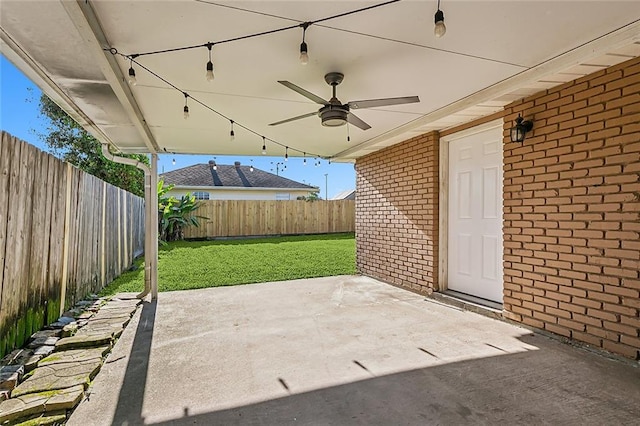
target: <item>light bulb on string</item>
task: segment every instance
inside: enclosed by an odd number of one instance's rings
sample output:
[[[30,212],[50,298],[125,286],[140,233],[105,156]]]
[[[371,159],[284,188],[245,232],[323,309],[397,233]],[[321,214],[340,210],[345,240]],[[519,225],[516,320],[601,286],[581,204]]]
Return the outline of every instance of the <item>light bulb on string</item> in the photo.
[[[185,120],[189,118],[190,114],[189,113],[189,108],[187,102],[189,95],[185,92],[183,92],[185,99],[185,104],[183,110],[184,114],[183,115]]]
[[[216,160],[216,157],[214,157],[213,166],[214,167],[212,167],[214,171],[217,171],[217,164],[215,160]]]
[[[206,78],[208,82],[213,81],[215,77],[213,71],[213,65],[211,57],[211,53],[213,45],[213,43],[207,43],[208,53],[208,59],[209,59],[206,65]]]
[[[435,24],[434,31],[434,35],[439,38],[445,35],[446,31],[446,27],[444,21],[444,13],[440,9],[440,0],[438,0],[437,7],[437,12],[435,13],[434,20]]]
[[[232,120],[230,120],[231,125],[230,136],[230,140],[233,141],[235,140],[234,123],[234,121]]]
[[[137,81],[135,71],[133,67],[133,57],[130,57],[130,67],[128,71],[128,83],[133,86],[137,85]]]
[[[253,163],[253,159],[251,159],[250,170],[250,172],[253,172],[254,170]]]
[[[303,157],[303,166],[306,166],[307,164],[306,156],[306,152],[304,152],[303,155],[304,159]]]
[[[285,153],[284,160],[285,162],[288,161],[288,147],[289,146],[285,147]]]
[[[301,64],[303,65],[307,65],[309,61],[308,51],[308,47],[306,42],[305,41],[306,30],[310,24],[310,23],[306,22],[300,25],[303,29],[303,33],[302,42],[300,46],[300,54],[299,59]]]
[[[264,136],[261,138],[263,139],[262,154],[262,155],[266,155],[267,154],[266,145],[266,140]]]
[[[175,165],[176,163],[176,161],[174,157],[172,160],[172,165]]]
[[[347,132],[347,142],[350,142],[350,136],[349,125],[348,122],[346,126]]]

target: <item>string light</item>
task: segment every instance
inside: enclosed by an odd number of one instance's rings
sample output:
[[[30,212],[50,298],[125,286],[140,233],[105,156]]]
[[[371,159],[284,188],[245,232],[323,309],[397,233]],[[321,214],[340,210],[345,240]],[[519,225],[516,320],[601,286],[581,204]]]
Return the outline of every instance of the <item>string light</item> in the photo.
[[[251,159],[250,170],[250,172],[253,172],[254,170],[253,163],[253,159]]]
[[[289,146],[285,147],[285,153],[284,160],[285,162],[288,161],[288,147]]]
[[[211,53],[213,45],[213,43],[207,43],[208,53],[208,59],[209,59],[206,65],[206,78],[209,82],[213,81],[215,77],[213,71],[213,65],[211,57]]]
[[[303,155],[304,159],[303,157],[303,166],[306,166],[307,165],[306,156],[306,152],[304,152]]]
[[[348,122],[346,126],[347,132],[347,142],[350,142],[350,136],[349,125]]]
[[[440,9],[440,0],[438,0],[437,5],[437,11],[434,18],[435,24],[434,31],[434,35],[439,38],[445,35],[446,31],[446,27],[444,21],[444,13]]]
[[[176,163],[176,161],[174,157],[172,160],[172,165],[175,165]]]
[[[137,83],[137,81],[135,71],[133,67],[133,57],[130,57],[130,67],[128,71],[128,83],[131,85],[135,86]]]
[[[216,157],[214,157],[213,166],[213,170],[216,171],[217,171],[217,165],[215,159],[216,161]]]
[[[234,123],[234,121],[232,120],[230,120],[231,127],[230,134],[230,140],[233,141],[235,140]]]
[[[306,22],[300,25],[303,29],[303,33],[302,42],[300,46],[300,54],[299,59],[301,64],[303,65],[307,65],[309,61],[308,52],[308,47],[306,42],[305,41],[305,37],[307,28],[312,24],[308,22]]]
[[[143,54],[127,55],[118,52],[115,48],[111,47],[103,49],[109,52],[113,55],[122,57],[130,61],[131,64],[135,63],[138,66],[171,88],[182,93],[185,98],[185,102],[183,110],[185,119],[189,118],[189,111],[188,100],[189,98],[211,112],[229,121],[231,125],[230,134],[231,137],[235,136],[235,126],[238,126],[257,136],[262,137],[263,141],[262,150],[262,155],[267,155],[266,146],[266,137],[254,130],[233,120],[197,98],[195,98],[170,81],[139,62],[135,59]],[[288,149],[289,147],[273,139],[268,139],[272,142],[277,145]],[[304,153],[302,150],[291,148],[293,150],[300,153]],[[162,148],[166,151],[166,148]]]
[[[189,108],[187,104],[187,102],[189,95],[185,92],[183,92],[185,99],[185,104],[183,109],[184,113],[184,118],[185,120],[189,118],[190,114],[189,113]]]

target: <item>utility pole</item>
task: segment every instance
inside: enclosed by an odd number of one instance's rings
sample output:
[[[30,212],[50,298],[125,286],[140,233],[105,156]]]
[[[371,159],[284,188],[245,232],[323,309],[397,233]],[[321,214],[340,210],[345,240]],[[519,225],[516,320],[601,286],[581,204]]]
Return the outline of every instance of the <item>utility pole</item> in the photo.
[[[282,162],[276,162],[278,163],[271,162],[271,164],[275,166],[276,175],[279,176],[280,166],[284,166],[282,170],[286,170],[286,164]],[[273,169],[270,170],[273,171]]]
[[[325,199],[328,200],[328,173],[326,173],[324,174],[325,178]]]

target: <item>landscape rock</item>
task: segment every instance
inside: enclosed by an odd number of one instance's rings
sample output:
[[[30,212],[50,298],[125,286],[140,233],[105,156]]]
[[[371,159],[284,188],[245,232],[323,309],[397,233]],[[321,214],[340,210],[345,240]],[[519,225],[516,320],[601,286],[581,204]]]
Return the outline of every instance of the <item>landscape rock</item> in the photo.
[[[74,320],[81,314],[83,310],[78,308],[73,308],[63,313],[63,317],[68,318],[73,318]]]
[[[103,347],[69,350],[60,352],[56,352],[41,360],[39,365],[40,367],[55,364],[74,362],[79,362],[91,360],[100,360],[110,351],[110,346],[101,346]]]
[[[38,362],[43,358],[43,355],[32,355],[30,358],[25,361],[24,365],[24,369],[25,373],[29,373],[30,372],[38,366]]]
[[[12,391],[11,395],[13,399],[19,396],[29,394],[56,390],[69,388],[75,386],[82,385],[84,389],[100,370],[102,363],[102,359],[90,359],[88,360],[71,363],[52,364],[38,367],[29,378],[25,380]]]
[[[18,349],[13,351],[2,359],[0,362],[0,366],[11,365],[24,365],[27,360],[33,355],[33,350],[29,349]]]
[[[62,351],[72,349],[111,345],[113,338],[113,332],[87,333],[80,333],[80,332],[73,336],[61,339],[56,344],[56,351]]]
[[[24,371],[24,367],[21,365],[10,365],[6,366],[0,367],[0,390],[12,391],[18,384],[22,378]]]
[[[56,342],[60,339],[57,337],[47,337],[43,336],[35,339],[29,343],[27,347],[30,349],[34,349],[38,347],[46,345],[48,346],[52,346],[56,344]]]
[[[49,345],[44,345],[37,348],[33,351],[33,355],[37,355],[46,356],[53,352],[55,350],[55,346]]]
[[[60,416],[62,410],[66,410],[74,408],[82,399],[84,392],[84,386],[78,385],[68,388],[48,391],[18,396],[14,396],[10,399],[0,403],[0,423],[19,420],[48,413],[51,415]],[[65,421],[63,416],[60,421]],[[36,424],[48,424],[46,423],[33,423]]]
[[[75,322],[75,318],[66,316],[60,316],[62,317],[58,318],[57,322],[60,322],[65,324],[69,324]]]
[[[64,326],[62,330],[62,337],[69,337],[73,335],[77,332],[78,328],[78,323],[74,322]]]
[[[35,340],[41,338],[56,337],[60,337],[60,330],[41,330],[31,335],[30,340]]]
[[[64,424],[66,420],[66,411],[58,411],[20,419],[18,425],[21,426],[56,426]]]
[[[86,320],[90,318],[94,315],[94,313],[90,311],[85,311],[79,315],[76,319],[76,321],[81,320]]]
[[[84,319],[79,319],[77,322],[78,329],[79,328],[81,328],[85,326],[88,322],[88,320]]]

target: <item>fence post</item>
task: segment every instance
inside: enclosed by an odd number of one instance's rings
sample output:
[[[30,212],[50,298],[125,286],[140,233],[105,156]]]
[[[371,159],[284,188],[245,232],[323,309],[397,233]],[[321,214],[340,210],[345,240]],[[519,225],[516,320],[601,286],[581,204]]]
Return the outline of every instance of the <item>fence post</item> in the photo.
[[[103,181],[102,207],[102,212],[101,235],[101,287],[105,285],[106,279],[106,210],[107,188],[107,183]]]
[[[71,197],[72,177],[72,167],[70,163],[66,163],[67,173],[65,196],[65,207],[64,226],[63,247],[62,260],[63,258],[61,283],[60,300],[60,315],[62,315],[65,308],[66,290],[68,277],[70,233]]]

